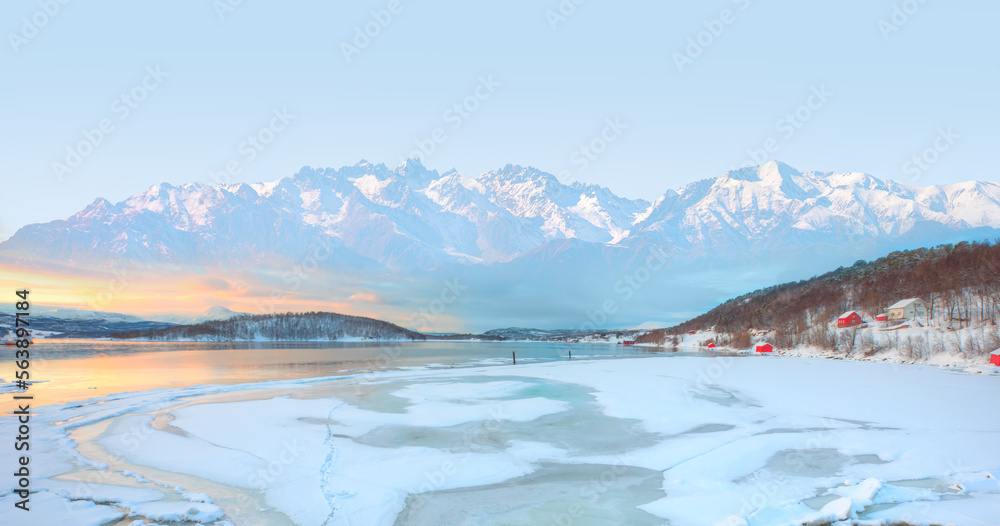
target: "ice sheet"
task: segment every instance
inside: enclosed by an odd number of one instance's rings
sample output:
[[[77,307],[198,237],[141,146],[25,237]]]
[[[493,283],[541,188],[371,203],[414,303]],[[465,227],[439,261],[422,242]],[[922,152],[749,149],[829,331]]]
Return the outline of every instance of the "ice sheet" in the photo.
[[[532,479],[531,506],[521,514],[565,513],[557,493],[588,482],[570,479],[596,466],[621,466],[663,473],[658,492],[616,486],[615,500],[677,524],[799,524],[810,521],[922,520],[966,524],[1000,524],[1000,489],[991,473],[1000,471],[1000,408],[987,402],[1000,395],[1000,377],[946,372],[933,367],[779,357],[675,357],[539,363],[459,369],[410,370],[334,380],[257,385],[254,399],[204,403],[202,396],[251,388],[235,386],[135,393],[48,409],[35,420],[37,452],[47,466],[37,485],[58,490],[56,476],[75,468],[101,470],[102,466],[80,456],[65,430],[106,420],[110,423],[97,440],[111,453],[135,465],[140,476],[144,466],[263,494],[266,504],[298,524],[393,524],[398,514],[415,519],[429,515],[415,510],[423,499],[446,498],[463,505],[471,518],[496,503],[483,502],[481,496],[522,495],[505,489],[551,463],[582,467]],[[121,489],[125,506],[196,506],[179,491],[169,502]],[[81,517],[115,510],[94,503],[116,489],[97,486],[79,505]],[[578,435],[614,436],[612,448],[607,440],[567,440],[566,428]],[[366,380],[363,395],[351,394],[352,381]],[[225,511],[227,506],[210,493],[204,496]],[[11,518],[9,507],[0,509],[0,520]],[[62,497],[43,491],[53,503]]]

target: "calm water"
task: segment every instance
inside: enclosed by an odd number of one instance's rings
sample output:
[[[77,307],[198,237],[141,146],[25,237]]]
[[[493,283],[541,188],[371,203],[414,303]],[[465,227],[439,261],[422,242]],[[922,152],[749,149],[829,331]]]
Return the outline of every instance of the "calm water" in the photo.
[[[169,343],[60,340],[39,340],[31,350],[31,379],[37,382],[28,390],[35,397],[34,406],[77,401],[116,393],[209,384],[234,384],[330,376],[354,372],[429,366],[456,367],[495,363],[508,364],[514,351],[519,363],[561,360],[585,358],[637,357],[676,352],[668,348],[629,347],[610,344],[576,344],[552,342],[431,342],[261,343],[249,342],[227,343],[173,342]],[[0,377],[8,383],[13,377],[14,365],[9,358],[0,368]],[[4,414],[15,408],[6,396],[0,407]]]

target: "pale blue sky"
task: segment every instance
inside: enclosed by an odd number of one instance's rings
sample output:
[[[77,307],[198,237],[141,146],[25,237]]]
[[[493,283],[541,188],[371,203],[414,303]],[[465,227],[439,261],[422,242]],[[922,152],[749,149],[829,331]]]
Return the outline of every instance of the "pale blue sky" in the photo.
[[[70,2],[44,17],[39,2],[21,0],[0,5],[4,33],[0,168],[5,196],[0,213],[0,240],[25,224],[69,216],[99,196],[117,201],[157,183],[208,182],[233,159],[241,165],[233,181],[275,180],[305,165],[338,167],[361,159],[396,164],[441,127],[447,137],[424,162],[430,167],[473,175],[513,162],[607,186],[620,194],[653,199],[666,189],[719,174],[748,160],[747,151],[775,138],[775,157],[803,170],[862,171],[912,184],[936,184],[972,179],[997,180],[1000,59],[996,27],[1000,2],[967,0],[847,1],[716,0],[703,2],[585,1],[553,29],[545,12],[558,9],[559,0],[488,2],[402,0],[388,24],[348,63],[341,48],[390,1],[323,2],[246,0],[220,19],[211,0],[163,2]],[[114,128],[73,171],[58,179],[52,166],[106,118]],[[274,110],[286,109],[294,117],[252,161],[238,150],[242,141],[271,123]],[[584,170],[573,153],[601,134],[607,118],[617,118],[628,128]],[[727,9],[729,22],[693,62],[679,72],[674,57]],[[934,144],[939,129],[949,127],[960,137],[917,177],[907,160]],[[466,118],[444,113],[490,76],[499,86]],[[904,4],[920,5],[886,40],[878,25]],[[779,120],[810,100],[817,108],[793,134]],[[120,96],[145,81],[153,90],[125,116]],[[833,93],[824,104],[810,98],[812,87]],[[46,21],[34,36],[21,17]],[[161,81],[144,77],[156,66],[169,75]]]

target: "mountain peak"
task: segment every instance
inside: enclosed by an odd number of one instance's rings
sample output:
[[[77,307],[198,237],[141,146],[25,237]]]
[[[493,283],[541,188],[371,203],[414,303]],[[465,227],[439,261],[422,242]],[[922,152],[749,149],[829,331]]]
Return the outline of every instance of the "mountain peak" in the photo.
[[[98,197],[85,208],[90,209],[107,209],[113,206],[107,199],[102,197]]]
[[[783,180],[791,177],[803,175],[798,170],[780,161],[770,161],[761,165],[740,168],[735,170],[730,170],[723,175],[721,179],[750,182]]]
[[[426,170],[420,158],[418,157],[411,157],[404,160],[400,163],[399,168],[404,170],[410,168],[415,169]]]
[[[292,179],[310,179],[314,178],[318,176],[324,175],[325,170],[321,168],[314,168],[310,166],[302,166],[296,173],[292,175]]]
[[[116,213],[115,206],[106,199],[102,197],[99,197],[92,202],[80,212],[70,217],[91,218],[102,217],[106,215]]]
[[[807,199],[817,188],[812,180],[793,167],[779,161],[771,161],[760,165],[733,170],[726,173],[714,183],[722,188],[729,188],[747,184],[751,187],[762,188],[769,188],[789,198],[798,199]]]
[[[759,171],[760,166],[746,167],[728,171],[718,178],[720,182],[731,181],[738,181],[755,182],[760,180]]]
[[[553,185],[553,189],[562,186],[555,177],[548,173],[542,171],[530,166],[524,166],[516,164],[508,164],[499,169],[481,174],[477,179],[485,182],[491,180],[501,182],[512,182],[516,183],[537,182],[544,186]]]
[[[412,183],[416,183],[416,187],[421,188],[425,187],[433,181],[441,177],[436,170],[428,170],[422,163],[419,158],[407,158],[396,168],[395,172],[402,178]]]
[[[770,161],[758,167],[758,173],[761,175],[762,179],[775,176],[785,178],[795,176],[799,176],[802,174],[798,170],[780,161]]]
[[[1000,185],[989,182],[926,189],[887,184],[864,174],[803,173],[779,160],[742,169],[666,192],[655,202],[620,197],[604,187],[580,182],[564,185],[555,176],[532,167],[511,163],[472,179],[450,169],[444,176],[426,168],[420,159],[408,159],[394,169],[364,161],[338,169],[303,167],[294,175],[272,183],[221,185],[209,191],[202,185],[157,185],[116,205],[100,198],[66,222],[35,226],[3,243],[3,249],[29,250],[40,258],[62,262],[67,246],[79,246],[94,261],[121,259],[149,263],[184,261],[213,266],[259,264],[308,253],[311,245],[333,240],[339,246],[335,261],[351,268],[432,269],[459,262],[508,262],[552,241],[572,239],[614,250],[647,246],[679,247],[694,256],[819,243],[850,243],[879,238],[925,237],[972,228],[1000,228]]]
[[[216,305],[206,309],[201,313],[201,317],[206,319],[217,320],[226,319],[243,313],[241,313],[234,311],[224,306]]]

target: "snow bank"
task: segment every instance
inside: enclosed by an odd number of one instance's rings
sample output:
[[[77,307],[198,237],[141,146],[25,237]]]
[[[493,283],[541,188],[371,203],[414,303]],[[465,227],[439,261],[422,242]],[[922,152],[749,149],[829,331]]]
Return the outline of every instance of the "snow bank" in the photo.
[[[22,499],[15,495],[9,494],[0,498],[0,518],[4,524],[16,524],[20,526],[50,526],[60,524],[72,524],[76,526],[98,526],[108,524],[125,516],[125,514],[110,506],[100,505],[87,501],[74,501],[47,491],[41,491],[31,495],[29,511],[25,512],[13,507],[14,503]]]
[[[135,486],[101,485],[75,497],[72,524],[93,524],[122,515],[120,509],[154,520],[234,520],[231,511],[253,516],[255,509],[235,509],[233,495],[261,495],[267,506],[259,513],[280,513],[300,525],[343,524],[392,524],[405,506],[416,506],[436,492],[467,488],[467,506],[476,506],[475,488],[507,482],[539,471],[541,463],[629,466],[662,472],[661,492],[638,507],[652,518],[687,525],[743,524],[748,526],[834,522],[898,521],[973,524],[1000,524],[1000,487],[991,473],[1000,471],[1000,408],[987,402],[1000,394],[1000,376],[951,374],[934,367],[792,358],[666,356],[636,359],[555,362],[454,369],[424,368],[348,378],[234,386],[208,386],[110,396],[84,404],[44,407],[36,420],[37,461],[50,469],[36,480],[52,524],[67,520],[64,493],[72,490],[58,476],[77,468],[103,473],[107,467],[87,457],[65,431],[101,422],[107,424],[94,440],[110,454],[133,466]],[[0,504],[0,522],[14,521],[9,493]],[[172,473],[193,482],[180,488],[160,480]],[[248,396],[209,399],[204,396],[242,391]],[[351,383],[367,381],[359,395]]]
[[[221,519],[224,515],[222,511],[218,506],[202,503],[177,503],[153,502],[134,506],[131,510],[130,516],[136,516],[158,521],[177,522],[189,521],[200,523],[206,523]]]

